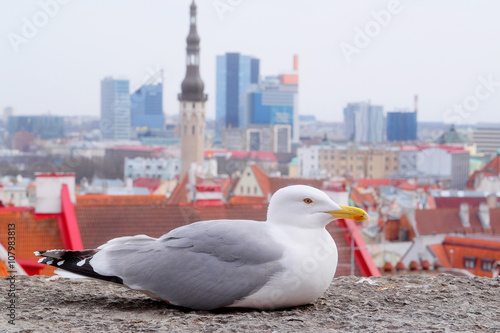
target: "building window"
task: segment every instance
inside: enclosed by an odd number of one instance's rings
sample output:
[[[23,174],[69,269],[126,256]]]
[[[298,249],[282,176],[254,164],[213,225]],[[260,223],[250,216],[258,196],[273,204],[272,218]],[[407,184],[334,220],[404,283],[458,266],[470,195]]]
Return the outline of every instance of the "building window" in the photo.
[[[482,260],[481,258],[481,270],[484,271],[491,272],[494,261],[494,259],[487,258],[483,258]]]
[[[185,135],[187,132],[187,125],[184,125],[184,129],[183,134]]]
[[[333,154],[331,157],[332,161],[334,158]]]
[[[247,194],[250,194],[251,193],[251,189],[249,185],[247,188]]]
[[[240,186],[240,191],[242,195],[244,192],[244,187],[242,186]]]
[[[464,256],[464,268],[472,270],[474,270],[476,265],[477,257],[471,256]]]
[[[195,127],[193,124],[192,129],[192,133],[194,136],[195,132]]]
[[[192,104],[193,109],[195,109],[195,103]]]
[[[254,194],[257,194],[258,190],[256,186],[254,188]]]

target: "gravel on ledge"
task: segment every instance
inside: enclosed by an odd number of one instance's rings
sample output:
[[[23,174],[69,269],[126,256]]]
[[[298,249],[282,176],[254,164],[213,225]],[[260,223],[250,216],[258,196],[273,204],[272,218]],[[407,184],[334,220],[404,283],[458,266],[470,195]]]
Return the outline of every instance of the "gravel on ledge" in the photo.
[[[16,277],[16,315],[15,326],[8,323],[6,304],[10,301],[8,294],[10,283],[6,278],[0,278],[0,332],[158,332],[237,332],[248,331],[271,332],[418,332],[500,332],[500,279],[460,277],[442,274],[436,276],[412,275],[363,278],[351,276],[336,278],[325,295],[312,304],[300,307],[275,311],[236,310],[200,311],[191,311],[174,307],[163,302],[154,300],[143,294],[120,286],[87,279],[72,280],[55,277],[49,278],[44,276]]]

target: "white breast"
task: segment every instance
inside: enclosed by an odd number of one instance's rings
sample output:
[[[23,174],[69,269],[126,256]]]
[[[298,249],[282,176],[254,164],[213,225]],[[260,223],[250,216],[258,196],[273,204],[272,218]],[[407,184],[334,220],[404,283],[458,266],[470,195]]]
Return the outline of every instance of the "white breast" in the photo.
[[[281,262],[285,269],[274,277],[257,292],[231,305],[233,307],[251,307],[263,309],[273,309],[308,304],[321,297],[330,285],[336,271],[338,256],[336,245],[329,233],[324,229],[318,230],[296,229],[296,230],[274,233],[277,241],[285,247],[284,255]]]

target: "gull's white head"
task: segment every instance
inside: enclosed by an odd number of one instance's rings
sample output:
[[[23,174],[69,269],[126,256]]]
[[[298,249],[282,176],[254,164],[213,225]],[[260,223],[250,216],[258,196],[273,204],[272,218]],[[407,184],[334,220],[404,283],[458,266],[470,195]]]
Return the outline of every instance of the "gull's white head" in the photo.
[[[368,220],[368,214],[361,209],[355,207],[343,206],[337,204],[324,192],[312,187],[303,185],[293,185],[278,190],[272,197],[268,208],[267,219],[270,223],[284,224],[310,228],[324,227],[333,220],[343,218],[359,221]]]

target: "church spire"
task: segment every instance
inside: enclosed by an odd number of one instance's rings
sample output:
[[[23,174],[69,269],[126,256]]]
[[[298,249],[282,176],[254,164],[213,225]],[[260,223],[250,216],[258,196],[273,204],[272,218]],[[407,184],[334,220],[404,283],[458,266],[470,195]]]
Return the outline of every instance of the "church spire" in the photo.
[[[199,48],[200,38],[197,32],[196,19],[197,6],[193,0],[193,1],[190,7],[190,30],[186,40],[187,44],[186,50],[187,54],[186,59],[186,75],[181,85],[181,94],[177,95],[180,101],[207,101],[207,96],[204,92],[204,84],[199,73],[199,56],[200,46]]]

